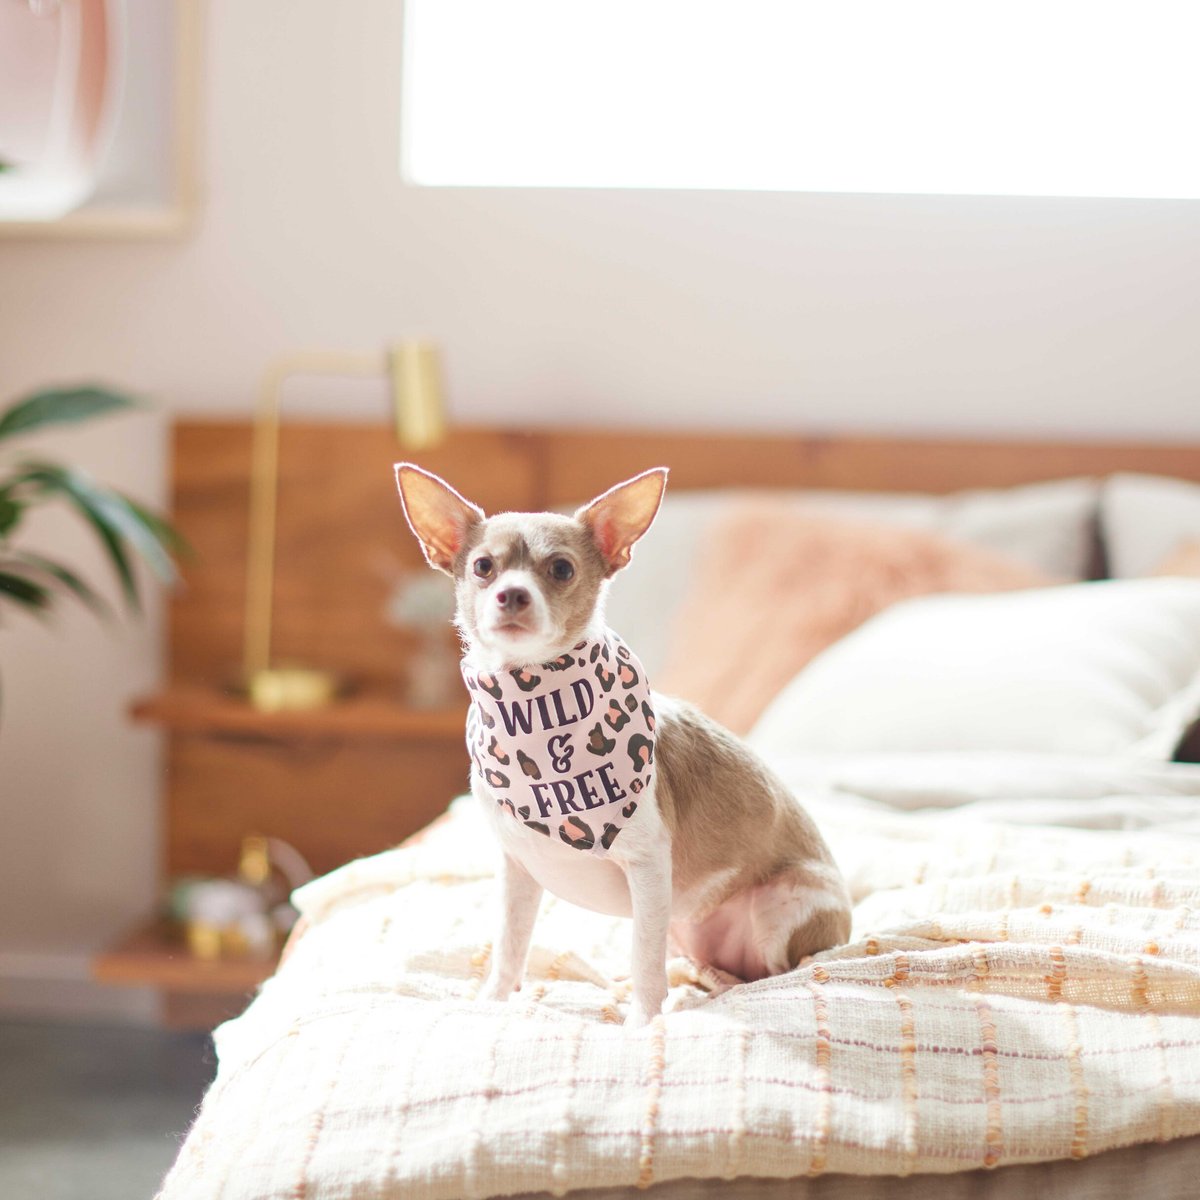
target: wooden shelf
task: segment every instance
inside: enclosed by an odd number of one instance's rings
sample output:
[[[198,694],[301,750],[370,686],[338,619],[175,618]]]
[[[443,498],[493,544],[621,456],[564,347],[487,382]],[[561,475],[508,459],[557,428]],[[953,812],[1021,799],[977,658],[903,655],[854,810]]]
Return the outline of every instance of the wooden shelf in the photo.
[[[162,725],[174,731],[199,734],[294,737],[321,737],[368,740],[463,740],[467,703],[445,710],[416,710],[407,708],[383,689],[358,690],[321,709],[267,713],[253,708],[245,698],[211,685],[176,682],[159,694],[133,702],[129,714],[137,721]]]
[[[92,975],[99,982],[129,986],[153,986],[184,993],[213,996],[246,995],[274,973],[279,957],[203,959],[193,956],[178,935],[162,922],[153,922],[133,930],[109,949],[98,954],[92,961]]]

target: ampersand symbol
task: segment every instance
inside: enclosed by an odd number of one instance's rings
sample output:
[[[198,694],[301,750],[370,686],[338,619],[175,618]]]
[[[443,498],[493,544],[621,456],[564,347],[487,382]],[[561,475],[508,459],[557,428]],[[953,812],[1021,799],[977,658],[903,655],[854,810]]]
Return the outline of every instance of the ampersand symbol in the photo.
[[[574,753],[569,734],[559,734],[548,739],[547,748],[552,757],[551,764],[554,770],[562,775],[569,772],[571,759]]]

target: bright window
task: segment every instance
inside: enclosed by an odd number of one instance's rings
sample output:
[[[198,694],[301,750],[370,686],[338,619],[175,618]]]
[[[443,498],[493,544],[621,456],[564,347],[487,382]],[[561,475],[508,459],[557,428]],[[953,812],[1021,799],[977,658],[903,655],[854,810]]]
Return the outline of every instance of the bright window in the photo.
[[[1193,0],[407,0],[402,161],[405,179],[423,185],[697,188],[839,192],[946,193],[1180,198],[1200,196],[1200,68],[1197,63],[1200,5]]]

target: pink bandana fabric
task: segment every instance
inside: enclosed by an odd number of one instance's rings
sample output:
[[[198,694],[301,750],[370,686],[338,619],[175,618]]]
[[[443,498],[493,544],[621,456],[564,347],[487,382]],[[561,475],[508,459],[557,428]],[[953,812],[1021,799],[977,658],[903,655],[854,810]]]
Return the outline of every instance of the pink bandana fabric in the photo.
[[[617,635],[607,629],[602,639],[582,641],[552,661],[537,666],[493,674],[478,672],[464,662],[461,670],[472,701],[467,720],[467,745],[487,793],[514,818],[537,832],[602,858],[637,811],[639,797],[651,780],[654,768],[655,716],[643,665]]]

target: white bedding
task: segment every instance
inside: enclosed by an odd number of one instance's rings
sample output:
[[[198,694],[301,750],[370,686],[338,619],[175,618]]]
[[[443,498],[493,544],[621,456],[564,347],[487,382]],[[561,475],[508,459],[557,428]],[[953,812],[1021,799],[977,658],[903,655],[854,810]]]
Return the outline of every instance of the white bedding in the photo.
[[[805,756],[778,762],[824,829],[855,891],[853,942],[778,978],[735,988],[675,960],[668,1014],[635,1035],[618,1025],[627,993],[628,925],[547,900],[524,988],[508,1005],[476,1003],[493,917],[489,846],[468,800],[417,844],[352,864],[303,888],[296,898],[312,927],[246,1014],[218,1030],[219,1074],[160,1197],[446,1198],[643,1185],[676,1179],[963,1172],[977,1167],[1089,1157],[1115,1147],[1200,1134],[1200,768],[1026,756],[937,755],[839,759]]]

